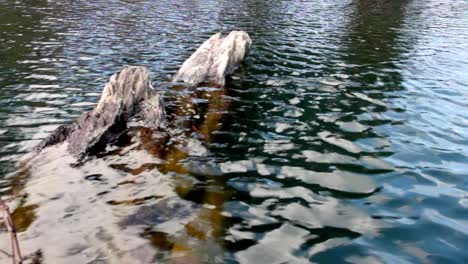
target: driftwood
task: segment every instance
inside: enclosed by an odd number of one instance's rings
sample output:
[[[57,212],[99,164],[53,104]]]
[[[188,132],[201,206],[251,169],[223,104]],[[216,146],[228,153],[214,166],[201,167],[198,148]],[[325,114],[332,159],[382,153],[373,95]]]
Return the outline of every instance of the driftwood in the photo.
[[[80,158],[92,154],[97,150],[116,140],[132,126],[146,127],[150,134],[154,132],[153,128],[160,128],[165,122],[164,110],[159,93],[151,87],[150,73],[146,68],[137,66],[128,66],[111,77],[104,87],[100,100],[95,108],[89,112],[83,114],[73,123],[60,126],[35,147],[35,151],[39,152],[46,147],[61,143],[67,142],[67,150],[72,154]],[[183,64],[173,81],[183,81],[195,85],[202,83],[212,83],[224,86],[225,78],[236,70],[246,55],[251,44],[250,36],[242,31],[234,31],[222,39],[221,34],[216,34],[200,46],[200,48]],[[24,259],[21,254],[16,234],[15,226],[8,207],[0,198],[0,209],[4,214],[5,225],[9,232],[12,246],[12,254],[0,250],[12,259],[14,263],[22,263]],[[185,171],[185,168],[179,166],[178,162],[189,154],[175,148],[174,152],[170,151],[165,160],[171,160],[165,167],[168,171],[173,170]],[[205,137],[209,137],[210,132],[215,130],[219,122],[220,116],[212,115],[201,124],[200,133],[206,133]],[[212,108],[218,108],[228,107],[219,98],[224,95],[223,89],[219,89],[218,97],[211,97],[213,101]],[[217,210],[210,210],[215,216],[209,218],[219,221],[220,217],[216,215]],[[184,247],[174,246],[173,252],[180,250]],[[220,226],[219,222],[213,222],[213,226]],[[210,196],[205,199],[212,201],[214,198]],[[213,233],[220,233],[215,227]],[[201,215],[202,220],[207,216]],[[61,149],[65,151],[65,146]]]
[[[125,132],[132,120],[136,119],[140,126],[155,128],[160,126],[164,118],[164,111],[159,94],[151,87],[150,73],[146,68],[139,66],[127,66],[120,72],[113,75],[105,86],[99,103],[92,111],[82,114],[75,123],[60,126],[45,139],[36,146],[35,150],[38,152],[49,146],[68,141],[68,151],[79,158],[88,155],[112,142],[116,141],[121,134]],[[243,31],[233,31],[224,38],[220,33],[214,35],[204,42],[190,58],[186,60],[174,78],[174,81],[181,81],[195,85],[202,83],[212,83],[224,86],[226,76],[231,75],[240,65],[247,53],[252,42],[248,34]]]
[[[160,95],[151,87],[150,73],[145,67],[135,66],[127,66],[120,72],[113,75],[105,86],[103,90],[101,98],[98,104],[92,111],[82,114],[75,123],[60,126],[36,147],[36,152],[46,147],[66,141],[68,142],[68,151],[78,157],[88,154],[94,150],[116,140],[128,127],[132,118],[138,116],[139,123],[147,127],[158,127],[162,122],[164,111],[160,99]]]
[[[217,33],[204,42],[190,58],[184,62],[182,66],[174,78],[174,81],[181,81],[195,85],[202,83],[212,83],[224,86],[226,76],[233,74],[245,57],[250,47],[252,42],[248,34],[243,31],[232,31],[228,36],[222,37],[221,33]]]

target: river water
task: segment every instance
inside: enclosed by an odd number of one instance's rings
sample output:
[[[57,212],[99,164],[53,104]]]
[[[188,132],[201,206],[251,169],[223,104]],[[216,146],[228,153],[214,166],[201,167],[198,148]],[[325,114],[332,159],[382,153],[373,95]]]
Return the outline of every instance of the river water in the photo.
[[[261,0],[139,1],[20,1],[0,0],[0,173],[2,192],[14,205],[20,243],[28,257],[47,263],[170,262],[195,263],[468,263],[468,223],[468,3],[464,0],[429,0],[265,1]],[[73,159],[54,149],[23,179],[18,160],[59,125],[71,122],[82,113],[93,108],[107,79],[126,64],[147,66],[153,73],[153,86],[163,92],[169,114],[179,132],[176,138],[155,140],[147,131],[134,132],[127,143],[80,166],[71,166]],[[203,41],[216,32],[228,32],[235,29],[247,30],[254,43],[245,63],[224,89],[209,87],[190,88],[177,86],[168,81],[182,63]],[[2,228],[2,249],[9,251],[6,234]]]

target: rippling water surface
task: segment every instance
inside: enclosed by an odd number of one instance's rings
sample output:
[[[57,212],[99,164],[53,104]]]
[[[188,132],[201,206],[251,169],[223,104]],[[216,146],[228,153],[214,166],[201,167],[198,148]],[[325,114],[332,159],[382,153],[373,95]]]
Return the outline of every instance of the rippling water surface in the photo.
[[[168,1],[16,1],[0,0],[0,166],[2,193],[16,201],[15,219],[19,224],[19,238],[25,252],[50,263],[106,263],[130,255],[136,262],[247,263],[468,263],[468,219],[468,4],[465,0],[421,1],[412,0],[292,1]],[[153,72],[154,87],[161,88],[175,132],[157,137],[144,130],[130,132],[128,141],[78,167],[71,167],[73,158],[60,156],[58,148],[26,174],[16,161],[60,124],[71,122],[83,112],[93,108],[107,79],[126,64],[144,65]],[[250,34],[254,44],[242,68],[224,89],[209,87],[190,88],[177,86],[168,82],[185,59],[210,35],[241,28]],[[4,229],[1,240],[7,240]]]

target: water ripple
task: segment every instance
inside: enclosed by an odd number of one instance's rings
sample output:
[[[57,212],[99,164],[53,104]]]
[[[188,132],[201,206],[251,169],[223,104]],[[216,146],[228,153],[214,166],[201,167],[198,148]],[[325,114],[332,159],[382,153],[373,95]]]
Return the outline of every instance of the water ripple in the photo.
[[[55,241],[56,251],[43,249],[46,260],[84,263],[91,261],[140,261],[169,261],[182,255],[199,256],[209,262],[272,263],[348,262],[353,263],[465,263],[468,257],[464,249],[467,233],[468,183],[465,176],[468,166],[468,120],[466,116],[468,88],[467,1],[376,1],[360,0],[338,1],[144,1],[8,1],[0,3],[0,172],[6,176],[0,184],[3,193],[15,193],[19,188],[30,193],[16,213],[25,226],[19,237],[27,252],[33,252],[44,241]],[[175,125],[170,134],[151,135],[148,131],[130,131],[128,137],[80,168],[71,166],[67,156],[44,156],[30,175],[14,166],[17,160],[59,125],[70,122],[82,113],[93,108],[107,79],[125,64],[145,65],[153,72],[153,86],[163,91],[168,113]],[[241,70],[230,80],[227,89],[179,87],[168,81],[182,63],[213,32],[243,29],[251,35],[254,45]],[[46,232],[44,227],[52,224],[58,228]],[[67,159],[64,163],[56,162],[53,157]],[[0,248],[7,241],[1,233]]]

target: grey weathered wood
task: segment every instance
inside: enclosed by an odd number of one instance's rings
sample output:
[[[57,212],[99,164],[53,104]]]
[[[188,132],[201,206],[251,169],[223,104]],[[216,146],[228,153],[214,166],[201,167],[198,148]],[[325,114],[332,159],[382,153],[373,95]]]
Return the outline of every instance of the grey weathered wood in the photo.
[[[127,128],[132,117],[138,115],[139,123],[145,126],[156,127],[160,125],[163,119],[164,110],[160,100],[160,95],[151,87],[150,73],[145,67],[135,66],[129,66],[124,68],[121,72],[114,74],[106,84],[103,90],[101,98],[98,104],[92,111],[82,114],[75,123],[61,126],[39,144],[36,148],[37,152],[48,146],[67,141],[69,152],[77,156],[82,156],[87,154],[95,148],[116,140]]]
[[[82,114],[75,123],[60,126],[45,139],[36,146],[36,152],[46,147],[66,141],[68,145],[68,151],[76,156],[80,157],[89,154],[94,150],[114,141],[132,124],[155,128],[161,125],[164,118],[164,111],[159,94],[151,87],[150,73],[145,67],[135,66],[127,66],[120,72],[113,75],[104,87],[100,101],[92,111]],[[174,78],[174,81],[181,81],[196,85],[203,82],[224,85],[226,76],[231,75],[238,68],[245,57],[252,43],[248,34],[243,31],[233,31],[224,38],[220,33],[214,35],[202,44],[198,49],[182,66]]]
[[[228,36],[222,37],[221,33],[217,33],[204,42],[190,58],[185,61],[173,80],[176,81],[181,81],[196,85],[203,82],[224,85],[226,76],[233,74],[245,57],[252,43],[251,39],[247,33],[243,31],[232,31]]]

